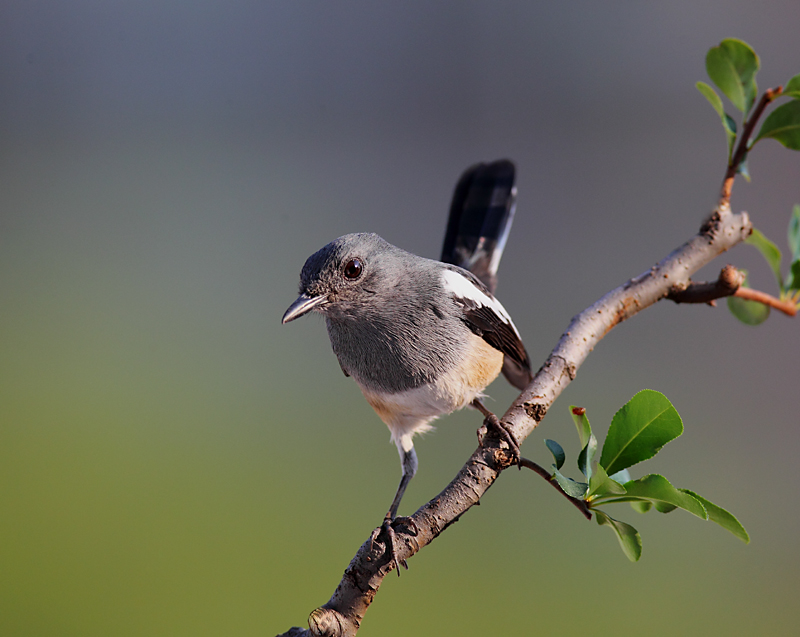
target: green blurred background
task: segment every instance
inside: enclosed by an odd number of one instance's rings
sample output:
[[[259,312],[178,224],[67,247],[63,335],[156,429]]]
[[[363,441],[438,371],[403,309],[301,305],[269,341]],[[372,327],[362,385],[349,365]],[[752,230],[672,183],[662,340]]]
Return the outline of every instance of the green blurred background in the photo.
[[[499,291],[538,366],[573,315],[614,286],[643,271],[691,235],[714,204],[725,161],[724,135],[717,117],[697,91],[707,49],[727,36],[746,39],[762,57],[761,88],[782,83],[800,70],[800,5],[794,0],[769,2],[569,3],[481,2],[27,2],[11,0],[0,11],[0,634],[10,636],[271,635],[302,624],[312,608],[327,601],[349,560],[387,509],[401,470],[387,431],[337,365],[319,317],[280,326],[306,256],[344,232],[371,231],[419,255],[437,256],[450,196],[459,173],[473,162],[510,156],[518,165],[519,204],[516,224],[501,267]],[[362,635],[492,634],[779,635],[796,631],[800,518],[792,503],[800,475],[797,406],[800,322],[777,315],[755,330],[737,323],[724,308],[662,304],[620,326],[603,341],[522,452],[545,464],[544,436],[558,439],[575,460],[578,441],[566,406],[582,404],[603,436],[615,409],[645,386],[665,392],[683,416],[687,432],[650,463],[654,470],[734,511],[753,536],[749,547],[714,525],[683,514],[641,516],[622,506],[617,513],[642,531],[645,551],[639,564],[628,563],[610,532],[587,522],[532,473],[507,472],[477,507],[411,562],[411,571],[387,579],[363,625]],[[737,183],[732,204],[783,247],[790,206],[800,201],[800,155],[767,140],[750,157],[751,184]],[[417,445],[421,466],[400,511],[408,514],[439,491],[475,447],[475,412],[454,414]],[[743,245],[701,273],[710,279],[726,261],[751,269],[753,285],[775,293],[770,273],[753,249]],[[501,412],[515,394],[500,380],[488,390]]]

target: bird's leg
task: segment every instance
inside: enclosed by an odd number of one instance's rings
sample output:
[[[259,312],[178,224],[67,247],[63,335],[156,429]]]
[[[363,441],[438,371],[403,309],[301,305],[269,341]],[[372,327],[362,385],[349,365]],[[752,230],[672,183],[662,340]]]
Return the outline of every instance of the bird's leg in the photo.
[[[409,483],[414,474],[405,471],[405,465],[402,477],[394,498],[386,515],[387,519],[391,520],[395,518],[399,507],[400,502]]]
[[[519,465],[519,461],[521,456],[519,445],[511,433],[495,414],[488,410],[478,398],[475,398],[471,404],[474,408],[481,412],[484,416],[484,424],[488,430],[492,428],[499,438],[507,443],[514,463]],[[483,437],[479,434],[479,440],[482,447],[483,445]]]
[[[398,441],[398,449],[401,455],[402,475],[397,491],[381,526],[374,531],[371,539],[373,546],[377,538],[382,535],[385,537],[386,551],[391,557],[391,561],[400,575],[399,565],[408,570],[406,561],[398,558],[397,553],[398,538],[394,527],[403,525],[410,536],[417,536],[417,528],[412,518],[408,517],[396,517],[400,502],[411,479],[415,475],[418,465],[417,457],[413,445],[406,451]]]

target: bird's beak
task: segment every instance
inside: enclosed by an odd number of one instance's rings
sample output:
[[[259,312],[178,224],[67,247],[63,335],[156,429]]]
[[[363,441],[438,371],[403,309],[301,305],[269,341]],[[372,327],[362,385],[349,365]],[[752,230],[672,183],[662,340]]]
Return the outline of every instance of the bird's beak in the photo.
[[[282,325],[289,322],[304,315],[315,308],[328,302],[327,296],[323,295],[310,297],[303,292],[297,299],[286,311],[282,318]]]

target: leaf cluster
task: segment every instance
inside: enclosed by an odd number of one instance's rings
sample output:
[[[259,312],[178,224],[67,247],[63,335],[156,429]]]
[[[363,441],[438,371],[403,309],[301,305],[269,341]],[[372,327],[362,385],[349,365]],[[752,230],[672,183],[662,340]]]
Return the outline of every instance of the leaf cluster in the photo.
[[[709,50],[706,57],[706,69],[710,79],[742,115],[742,131],[746,130],[748,119],[752,114],[758,93],[756,78],[760,65],[760,58],[747,43],[737,39],[729,38]],[[747,151],[761,139],[772,138],[791,149],[800,151],[800,73],[791,78],[784,87],[768,97],[769,101],[782,97],[790,97],[791,101],[775,108],[765,120],[758,134],[752,141],[746,139]],[[736,122],[725,110],[721,98],[711,86],[703,82],[697,82],[696,86],[720,117],[727,138],[729,167],[734,159],[733,153],[738,134]],[[747,175],[745,165],[746,153],[742,153],[737,171]]]
[[[665,477],[652,473],[636,480],[631,479],[627,468],[653,457],[668,443],[682,434],[684,425],[678,413],[664,394],[651,390],[642,390],[623,406],[613,418],[598,461],[594,459],[598,450],[598,442],[592,431],[585,409],[571,405],[570,411],[578,431],[581,447],[577,465],[585,480],[578,481],[565,476],[561,471],[567,456],[563,448],[553,440],[544,441],[555,459],[553,479],[567,495],[584,501],[599,525],[608,526],[615,532],[624,553],[633,562],[641,557],[642,543],[641,536],[633,526],[611,517],[601,506],[627,502],[638,512],[645,513],[652,509],[662,513],[683,509],[702,519],[715,522],[744,541],[749,543],[749,537],[745,529],[731,513],[707,500],[693,491],[675,488]]]
[[[756,76],[760,66],[760,58],[747,43],[730,37],[709,50],[706,57],[706,69],[710,79],[741,114],[742,120],[740,130],[734,118],[726,112],[721,96],[709,84],[697,82],[696,87],[719,115],[726,136],[729,168],[750,179],[746,161],[748,152],[762,139],[772,138],[791,150],[800,150],[800,74],[794,76],[781,88],[766,92],[762,99],[766,105],[781,97],[791,98],[789,102],[775,108],[765,119],[758,134],[751,140],[752,129],[760,114],[754,107],[758,94]],[[800,207],[795,206],[789,225],[789,246],[792,255],[789,270],[785,277],[781,275],[781,252],[774,243],[756,229],[746,242],[757,248],[764,257],[775,275],[779,287],[781,300],[788,300],[800,306]],[[726,302],[732,314],[747,325],[757,325],[768,319],[770,307],[755,301],[729,296]],[[734,153],[739,135],[745,136],[740,141],[740,147]],[[748,287],[746,271],[743,287]]]

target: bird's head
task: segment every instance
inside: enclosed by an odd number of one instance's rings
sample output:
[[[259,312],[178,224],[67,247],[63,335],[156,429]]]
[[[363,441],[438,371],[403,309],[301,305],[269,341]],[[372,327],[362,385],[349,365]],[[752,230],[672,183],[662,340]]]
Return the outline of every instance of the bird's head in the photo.
[[[331,316],[346,316],[365,304],[386,282],[389,269],[381,266],[392,257],[392,253],[397,250],[376,234],[359,233],[345,235],[328,244],[307,259],[301,271],[298,299],[289,307],[283,316],[282,323],[286,323],[300,317],[313,310]]]

